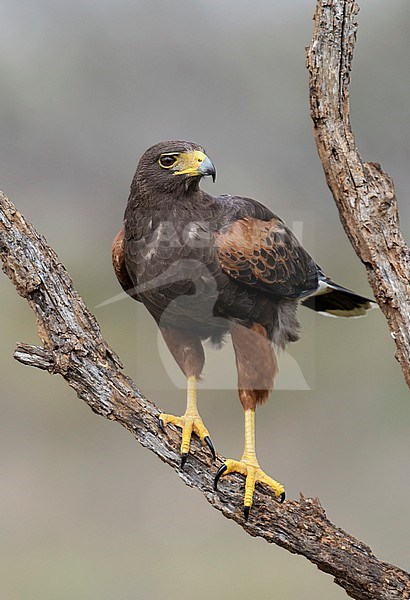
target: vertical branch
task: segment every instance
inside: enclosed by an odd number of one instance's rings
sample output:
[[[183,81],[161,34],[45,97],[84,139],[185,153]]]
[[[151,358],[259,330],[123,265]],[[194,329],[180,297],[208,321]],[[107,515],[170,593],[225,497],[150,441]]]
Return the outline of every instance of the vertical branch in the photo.
[[[386,318],[397,347],[396,356],[401,365],[406,382],[410,386],[410,253],[400,232],[397,202],[392,179],[383,170],[379,164],[364,162],[359,154],[350,122],[349,83],[357,31],[356,15],[360,9],[354,0],[318,0],[314,20],[313,38],[307,52],[307,65],[310,76],[310,108],[317,148],[325,173],[327,182],[338,208],[342,223],[355,251],[366,267],[369,281],[376,299]]]
[[[323,571],[332,574],[336,582],[355,598],[374,598],[372,590],[376,590],[378,598],[410,597],[410,576],[401,569],[378,560],[367,545],[330,523],[318,499],[303,498],[280,505],[273,499],[273,491],[264,486],[255,492],[256,509],[250,522],[244,522],[242,509],[243,483],[238,475],[227,482],[221,482],[219,493],[213,491],[214,469],[209,454],[194,439],[190,453],[190,459],[184,470],[180,466],[179,444],[180,436],[174,427],[169,427],[166,435],[160,430],[158,422],[159,411],[122,372],[119,359],[103,338],[99,326],[74,288],[71,278],[52,249],[15,208],[8,198],[0,192],[0,257],[4,270],[15,286],[19,294],[28,301],[35,314],[43,347],[19,343],[14,356],[21,363],[61,375],[83,401],[96,413],[108,419],[116,421],[132,433],[136,440],[170,466],[188,486],[197,488],[214,508],[241,526],[249,535],[258,536],[305,557]],[[220,465],[223,459],[218,455],[217,460]]]
[[[273,493],[264,486],[255,493],[256,509],[248,523],[244,523],[242,511],[242,482],[239,476],[222,483],[219,494],[213,492],[214,469],[208,454],[194,441],[187,469],[181,470],[178,449],[179,434],[172,426],[165,436],[158,427],[158,410],[122,372],[119,359],[103,338],[97,323],[74,288],[71,279],[54,252],[4,195],[0,192],[0,257],[5,271],[22,297],[26,298],[35,314],[43,347],[19,344],[14,357],[22,363],[60,374],[93,411],[122,425],[141,443],[172,468],[188,486],[197,488],[214,508],[241,526],[248,535],[260,537],[305,557],[323,571],[332,575],[337,583],[353,598],[388,600],[395,598],[410,598],[410,575],[399,568],[380,561],[365,544],[331,523],[317,499],[291,500],[280,506],[274,502]],[[349,75],[355,40],[357,4],[351,0],[318,0],[314,36],[308,52],[312,116],[319,153],[345,228],[356,251],[366,266],[377,299],[386,315],[398,348],[397,354],[409,383],[409,265],[409,252],[400,235],[396,203],[392,181],[377,164],[363,163],[357,151],[349,120]]]

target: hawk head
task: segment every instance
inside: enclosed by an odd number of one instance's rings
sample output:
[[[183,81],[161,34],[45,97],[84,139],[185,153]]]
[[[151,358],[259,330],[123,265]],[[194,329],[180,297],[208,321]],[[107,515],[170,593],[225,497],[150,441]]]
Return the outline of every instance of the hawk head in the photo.
[[[200,145],[185,141],[165,141],[157,144],[148,149],[142,156],[139,162],[131,188],[143,193],[154,194],[165,194],[191,191],[197,189],[201,178],[205,176],[211,176],[214,182],[216,177],[216,170],[214,165]]]

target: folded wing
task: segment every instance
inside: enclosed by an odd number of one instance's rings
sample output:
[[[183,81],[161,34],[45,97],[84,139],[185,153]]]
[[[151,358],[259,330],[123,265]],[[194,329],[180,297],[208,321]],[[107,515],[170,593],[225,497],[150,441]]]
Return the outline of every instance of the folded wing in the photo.
[[[217,240],[218,257],[223,270],[239,283],[254,287],[276,296],[288,298],[302,298],[314,292],[318,287],[318,268],[312,259],[300,244],[296,238],[280,219],[276,218],[266,221],[249,217],[245,217],[232,223],[216,234]]]

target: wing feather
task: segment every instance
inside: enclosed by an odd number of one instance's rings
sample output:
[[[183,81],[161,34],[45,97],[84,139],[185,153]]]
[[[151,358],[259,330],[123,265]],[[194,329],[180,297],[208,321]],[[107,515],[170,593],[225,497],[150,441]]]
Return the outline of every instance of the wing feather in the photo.
[[[116,276],[123,290],[136,300],[139,300],[137,293],[135,291],[134,286],[128,272],[125,262],[125,257],[124,253],[125,247],[125,242],[124,238],[125,234],[124,227],[118,233],[115,238],[112,245],[112,262]]]
[[[318,271],[317,266],[292,233],[281,220],[275,217],[267,221],[249,217],[245,217],[235,221],[216,234],[217,251],[221,268],[234,279],[243,284],[255,287],[278,296],[289,298],[300,298],[311,293],[318,287]]]

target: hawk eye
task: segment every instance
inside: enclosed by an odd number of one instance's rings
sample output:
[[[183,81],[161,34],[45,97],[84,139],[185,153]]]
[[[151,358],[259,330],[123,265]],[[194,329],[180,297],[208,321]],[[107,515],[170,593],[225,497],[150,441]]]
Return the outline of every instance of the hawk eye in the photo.
[[[159,159],[159,163],[161,167],[168,169],[175,165],[177,161],[177,156],[175,155],[162,155]]]

